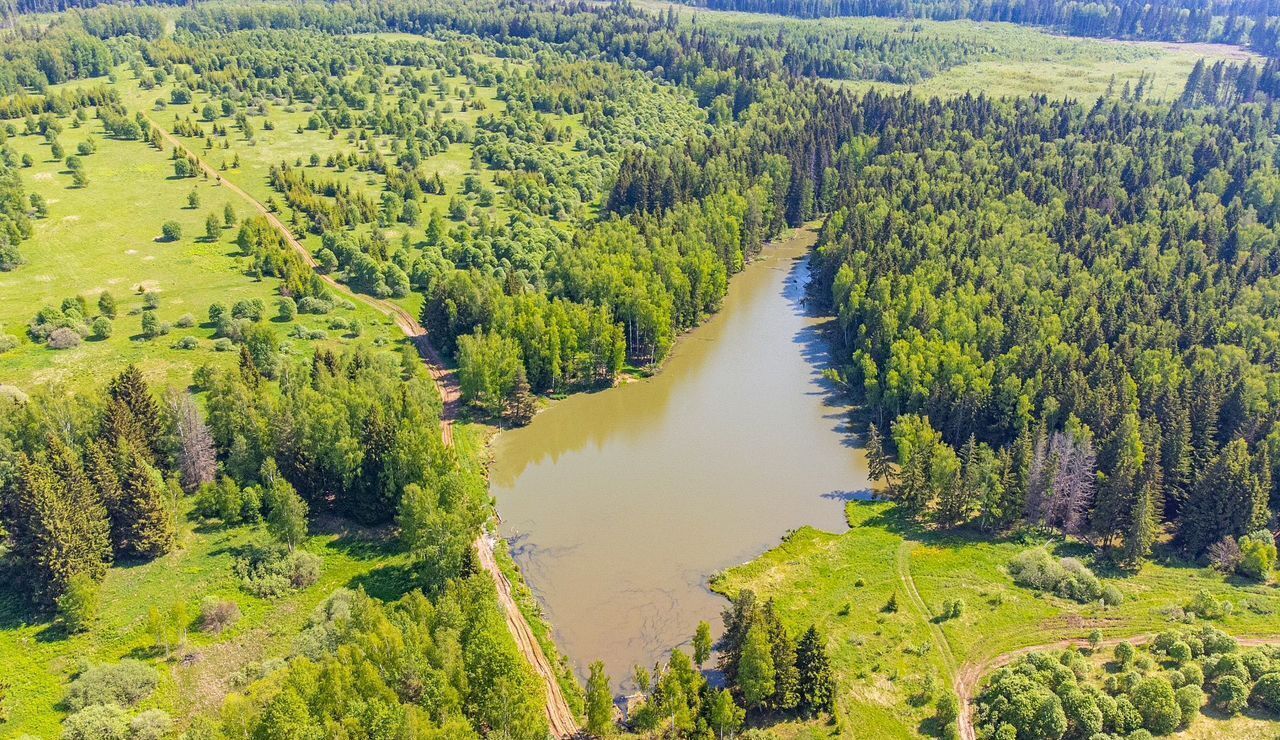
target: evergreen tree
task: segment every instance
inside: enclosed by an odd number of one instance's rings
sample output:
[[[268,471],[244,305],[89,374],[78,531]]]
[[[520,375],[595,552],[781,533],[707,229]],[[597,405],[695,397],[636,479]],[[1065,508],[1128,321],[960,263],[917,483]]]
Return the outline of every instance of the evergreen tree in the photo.
[[[163,441],[165,430],[159,408],[137,366],[130,364],[108,384],[108,394],[113,401],[123,405],[141,433],[145,446],[141,451],[150,455],[153,461],[163,452]]]
[[[884,439],[875,424],[869,424],[866,445],[866,453],[870,478],[873,482],[885,484],[885,497],[893,499],[893,467],[884,445]]]
[[[172,550],[175,534],[175,522],[162,474],[148,463],[143,454],[127,444],[117,450],[117,466],[120,476],[121,498],[114,519],[122,523],[121,537],[126,551],[139,556],[156,556]]]
[[[82,574],[96,581],[104,576],[111,559],[111,549],[107,514],[73,451],[58,439],[49,438],[49,452],[41,459],[33,459],[22,454],[18,455],[14,493],[8,504],[9,551],[19,566],[15,572],[29,579],[37,599],[50,603],[65,592],[73,577]]]
[[[772,708],[781,711],[789,711],[795,708],[799,700],[799,676],[797,665],[795,644],[781,620],[777,615],[775,602],[771,598],[762,609],[762,621],[767,630],[774,673],[775,689],[768,703]]]
[[[1214,543],[1228,536],[1240,537],[1257,528],[1266,520],[1268,492],[1263,488],[1253,468],[1252,459],[1244,440],[1236,439],[1224,446],[1210,466],[1201,473],[1182,512],[1179,524],[1179,537],[1186,548],[1196,554],[1202,554]]]
[[[799,674],[799,706],[807,714],[823,712],[834,713],[835,686],[830,667],[830,663],[822,637],[815,626],[811,625],[801,638],[796,650],[796,661]]]

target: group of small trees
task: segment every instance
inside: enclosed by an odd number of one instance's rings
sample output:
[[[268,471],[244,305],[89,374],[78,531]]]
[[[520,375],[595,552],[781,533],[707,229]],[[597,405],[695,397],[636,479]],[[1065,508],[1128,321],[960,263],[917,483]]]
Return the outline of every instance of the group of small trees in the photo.
[[[1049,739],[1131,735],[1142,730],[1154,735],[1166,735],[1188,726],[1207,703],[1218,712],[1234,716],[1250,705],[1271,713],[1280,709],[1280,649],[1256,648],[1242,651],[1235,639],[1209,626],[1189,631],[1164,631],[1140,649],[1125,641],[1115,646],[1113,660],[1099,671],[1085,654],[1074,651],[1034,653],[990,676],[977,700],[977,727],[984,736],[998,738],[1032,737]]]

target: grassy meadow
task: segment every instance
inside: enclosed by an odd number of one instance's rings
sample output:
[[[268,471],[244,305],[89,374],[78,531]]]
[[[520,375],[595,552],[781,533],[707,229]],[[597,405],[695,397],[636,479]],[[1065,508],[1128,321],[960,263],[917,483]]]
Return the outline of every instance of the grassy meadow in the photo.
[[[912,737],[937,731],[932,722],[934,700],[950,688],[957,669],[1018,649],[1070,638],[1086,638],[1095,628],[1108,638],[1148,634],[1171,624],[1170,612],[1183,607],[1200,588],[1235,603],[1233,614],[1212,624],[1234,635],[1264,636],[1280,633],[1280,590],[1270,585],[1249,585],[1207,569],[1156,559],[1132,575],[1100,571],[1098,575],[1121,590],[1125,601],[1118,606],[1084,605],[1017,586],[1005,569],[1016,554],[1033,547],[1048,547],[1058,556],[1083,556],[1085,548],[1062,542],[983,540],[976,536],[936,535],[904,522],[890,504],[855,502],[846,507],[851,530],[837,535],[803,527],[761,558],[721,574],[713,582],[714,590],[731,597],[743,588],[776,599],[780,614],[794,632],[816,623],[828,641],[840,689],[836,726],[791,726],[793,733],[842,732],[878,737]],[[1187,737],[1223,736],[1217,721],[1201,716],[1186,732]],[[964,613],[958,618],[940,619],[944,600],[963,599]],[[1243,730],[1248,721],[1235,719]]]

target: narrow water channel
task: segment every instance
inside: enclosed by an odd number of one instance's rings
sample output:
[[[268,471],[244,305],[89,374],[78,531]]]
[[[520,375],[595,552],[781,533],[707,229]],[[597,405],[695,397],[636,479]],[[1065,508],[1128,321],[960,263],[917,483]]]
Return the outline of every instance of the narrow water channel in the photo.
[[[843,531],[842,501],[868,488],[865,458],[847,429],[847,409],[820,375],[828,356],[818,320],[806,310],[803,299],[813,233],[804,232],[765,249],[763,256],[732,280],[722,312],[678,341],[671,357],[655,377],[558,402],[524,428],[501,433],[495,440],[491,484],[514,555],[554,627],[556,640],[580,673],[595,659],[603,659],[616,685],[629,690],[627,679],[635,663],[651,666],[691,636],[699,620],[708,620],[718,632],[724,600],[706,587],[714,572],[749,560],[776,544],[788,530],[807,524],[831,531]]]

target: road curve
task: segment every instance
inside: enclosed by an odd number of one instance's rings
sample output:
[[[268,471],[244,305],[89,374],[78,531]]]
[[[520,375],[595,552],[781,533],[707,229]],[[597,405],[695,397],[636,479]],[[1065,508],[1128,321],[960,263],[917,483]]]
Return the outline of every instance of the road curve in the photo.
[[[558,682],[555,671],[535,637],[531,628],[515,601],[510,581],[497,565],[493,550],[495,542],[483,531],[474,542],[480,565],[494,580],[507,625],[521,653],[547,687],[546,713],[552,733],[559,738],[573,738],[580,734],[575,717]],[[427,365],[442,400],[441,435],[445,446],[453,447],[453,425],[460,402],[460,393],[456,375],[447,369],[428,337],[426,331],[412,314],[394,302],[354,292],[347,286],[317,270],[316,274],[331,288],[353,300],[361,302],[392,318],[413,343]],[[275,213],[227,178],[144,112],[143,116],[167,142],[197,162],[199,168],[222,187],[235,194],[272,225],[291,248],[313,269],[318,268],[318,262]]]

